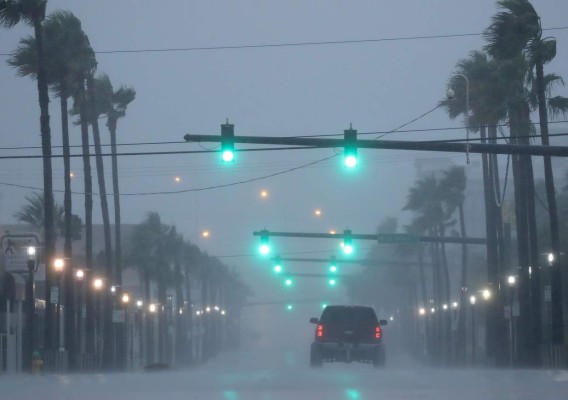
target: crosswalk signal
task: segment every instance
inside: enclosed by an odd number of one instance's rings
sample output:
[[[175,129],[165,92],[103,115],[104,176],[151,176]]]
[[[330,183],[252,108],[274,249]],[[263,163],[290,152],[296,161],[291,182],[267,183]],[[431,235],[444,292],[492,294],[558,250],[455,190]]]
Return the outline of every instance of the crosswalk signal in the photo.
[[[226,124],[221,125],[221,153],[223,161],[227,163],[234,161],[234,124],[229,124],[227,119]]]
[[[344,130],[344,163],[347,168],[353,168],[357,166],[358,159],[357,140],[357,131],[351,128]]]

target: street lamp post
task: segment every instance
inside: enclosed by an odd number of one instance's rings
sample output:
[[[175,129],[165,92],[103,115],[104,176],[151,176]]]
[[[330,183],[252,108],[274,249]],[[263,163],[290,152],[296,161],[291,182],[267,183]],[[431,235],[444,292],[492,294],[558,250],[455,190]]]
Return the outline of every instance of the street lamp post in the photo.
[[[36,267],[36,247],[31,246],[27,248],[28,260],[27,264],[28,270],[28,279],[26,285],[27,315],[27,334],[25,347],[26,351],[24,359],[26,364],[24,366],[26,369],[31,371],[31,357],[34,350],[34,335],[35,309],[34,286],[34,271]]]
[[[65,262],[63,258],[56,258],[53,263],[53,268],[57,275],[57,280],[56,278],[57,286],[57,293],[56,326],[59,349],[60,351],[64,351],[64,341],[62,323],[63,321],[61,317],[62,297],[62,293],[63,273],[65,266]]]
[[[516,344],[514,338],[514,330],[513,326],[514,322],[513,308],[514,294],[514,289],[517,283],[516,276],[511,275],[507,277],[507,282],[510,289],[509,292],[509,309],[508,313],[509,325],[509,365],[512,366],[515,357],[516,349]]]
[[[82,316],[83,316],[82,307],[83,302],[82,298],[83,294],[83,284],[85,277],[85,271],[82,269],[78,269],[73,273],[77,283],[77,287],[74,294],[75,296],[75,302],[76,308],[75,312],[76,318],[76,330],[77,334],[76,341],[76,346],[77,354],[82,354],[83,352],[82,340],[83,336],[82,331],[83,331]]]
[[[475,322],[475,311],[474,307],[476,303],[476,299],[475,295],[470,297],[471,311],[471,325],[472,347],[472,365],[475,365],[476,353]]]
[[[100,300],[95,293],[94,304],[95,302],[94,323],[94,347],[96,363],[97,367],[99,367],[101,362],[100,353],[101,348],[100,329]],[[104,283],[102,278],[94,277],[92,281],[93,290],[97,293],[100,293],[104,287]]]

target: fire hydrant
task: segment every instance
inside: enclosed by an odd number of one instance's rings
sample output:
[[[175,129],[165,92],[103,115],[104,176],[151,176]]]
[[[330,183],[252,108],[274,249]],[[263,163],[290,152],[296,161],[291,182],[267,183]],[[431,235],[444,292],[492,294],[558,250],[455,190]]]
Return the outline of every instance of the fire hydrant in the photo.
[[[42,372],[44,362],[39,351],[34,351],[32,354],[32,363],[31,361],[32,367],[32,374],[38,374]]]

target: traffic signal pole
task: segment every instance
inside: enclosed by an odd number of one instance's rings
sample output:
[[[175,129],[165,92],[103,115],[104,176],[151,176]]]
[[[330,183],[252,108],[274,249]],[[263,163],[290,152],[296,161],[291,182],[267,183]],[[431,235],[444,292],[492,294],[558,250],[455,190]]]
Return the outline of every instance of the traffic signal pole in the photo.
[[[485,143],[467,143],[432,141],[405,141],[383,140],[356,140],[356,148],[403,150],[443,152],[467,153],[514,154],[520,154],[537,156],[568,157],[568,146],[553,146]],[[341,148],[351,144],[342,139],[295,137],[238,136],[234,136],[234,143],[291,146],[304,146],[308,148]],[[222,142],[221,135],[196,135],[188,134],[183,137],[188,142]]]

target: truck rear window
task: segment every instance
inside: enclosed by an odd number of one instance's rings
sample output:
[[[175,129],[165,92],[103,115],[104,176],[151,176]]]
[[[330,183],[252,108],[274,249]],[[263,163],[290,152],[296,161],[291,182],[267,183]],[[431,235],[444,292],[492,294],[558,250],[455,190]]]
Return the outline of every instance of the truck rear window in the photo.
[[[378,322],[375,312],[372,308],[364,307],[335,307],[327,307],[322,314],[321,319],[321,323],[344,324],[377,324]]]

